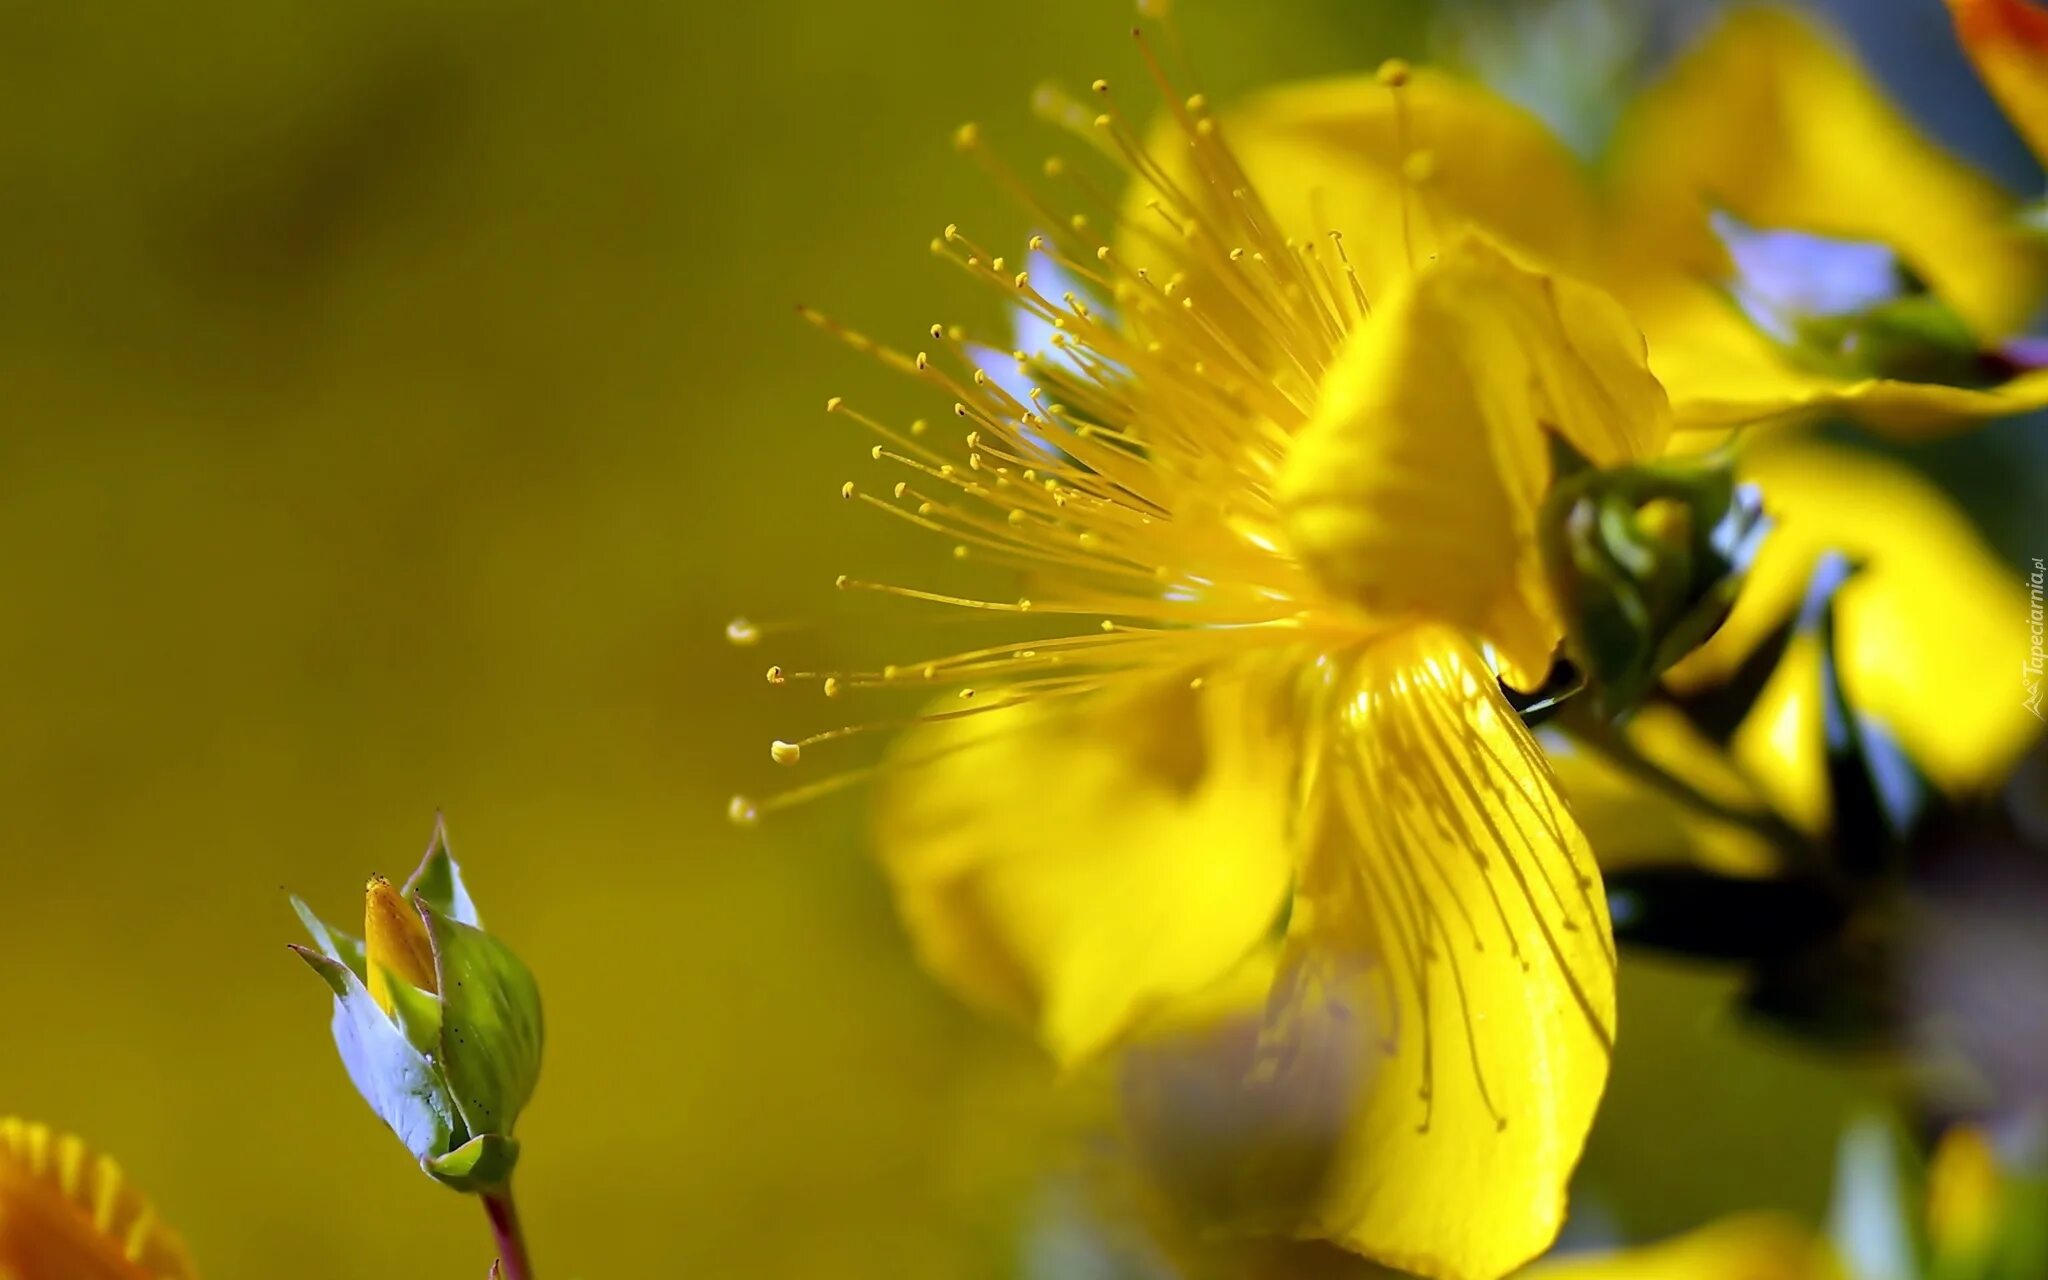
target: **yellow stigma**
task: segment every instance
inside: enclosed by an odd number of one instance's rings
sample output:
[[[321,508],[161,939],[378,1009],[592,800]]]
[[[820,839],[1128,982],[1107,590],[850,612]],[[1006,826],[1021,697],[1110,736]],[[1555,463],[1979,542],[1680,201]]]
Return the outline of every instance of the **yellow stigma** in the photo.
[[[431,994],[439,992],[432,945],[418,909],[394,886],[382,876],[372,876],[366,889],[364,932],[368,989],[375,1002],[389,1014],[393,1011],[391,980],[395,977]]]

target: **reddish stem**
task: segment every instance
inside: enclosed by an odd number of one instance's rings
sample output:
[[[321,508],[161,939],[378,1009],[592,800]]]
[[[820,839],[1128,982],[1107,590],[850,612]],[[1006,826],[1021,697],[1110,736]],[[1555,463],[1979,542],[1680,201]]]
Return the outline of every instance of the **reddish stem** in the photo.
[[[501,1280],[533,1280],[533,1273],[518,1215],[508,1183],[497,1190],[483,1194],[482,1199],[491,1227],[500,1265],[498,1271]]]

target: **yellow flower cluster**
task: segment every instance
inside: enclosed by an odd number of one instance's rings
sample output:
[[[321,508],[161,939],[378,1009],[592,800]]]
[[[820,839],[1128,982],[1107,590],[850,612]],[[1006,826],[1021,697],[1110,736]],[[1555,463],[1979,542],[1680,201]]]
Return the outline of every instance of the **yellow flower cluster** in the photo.
[[[1286,1134],[1286,1172],[1248,1162],[1249,1208],[1226,1225],[1319,1240],[1431,1277],[1489,1280],[1530,1261],[1552,1242],[1614,1052],[1616,950],[1596,853],[1656,841],[1742,862],[1758,827],[1814,832],[1828,824],[1812,655],[1790,655],[1723,759],[1650,710],[1612,731],[1729,821],[1696,820],[1645,799],[1637,782],[1573,752],[1551,761],[1522,716],[1558,680],[1579,605],[1544,548],[1566,475],[1634,473],[1728,448],[1776,525],[1720,634],[1664,677],[1680,693],[1725,679],[1793,613],[1823,551],[1853,554],[1865,569],[1836,601],[1834,651],[1847,692],[1942,786],[1961,794],[1999,779],[2034,735],[2017,698],[1956,656],[2009,647],[2014,591],[1946,500],[1902,470],[1791,429],[1833,415],[1908,441],[2048,403],[2048,370],[2019,335],[2048,289],[2048,249],[2012,199],[1920,136],[1832,40],[1790,15],[1746,9],[1732,15],[1629,107],[1606,163],[1586,167],[1533,118],[1480,86],[1421,67],[1280,89],[1228,112],[1173,88],[1164,18],[1138,35],[1165,106],[1161,124],[1141,129],[1105,81],[1083,99],[1046,92],[1042,111],[1122,171],[1118,198],[1064,158],[1027,183],[969,125],[957,139],[1043,228],[1014,263],[949,226],[932,248],[1010,304],[1018,334],[993,342],[935,325],[926,350],[901,353],[810,311],[817,325],[936,391],[956,422],[890,425],[834,397],[827,410],[871,430],[887,479],[847,482],[844,497],[942,538],[956,559],[1008,571],[1019,593],[840,579],[839,587],[947,607],[1001,634],[872,669],[768,673],[835,698],[894,692],[924,708],[773,744],[787,767],[856,732],[903,728],[876,779],[874,837],[914,944],[930,971],[974,1003],[1022,1022],[1067,1066],[1233,1018],[1256,1027],[1231,1108]],[[2027,135],[2043,139],[2048,17],[2019,0],[1954,0],[1960,30]],[[741,823],[871,775],[852,769],[731,811]],[[1648,506],[1639,530],[1652,559],[1689,536],[1683,511]]]

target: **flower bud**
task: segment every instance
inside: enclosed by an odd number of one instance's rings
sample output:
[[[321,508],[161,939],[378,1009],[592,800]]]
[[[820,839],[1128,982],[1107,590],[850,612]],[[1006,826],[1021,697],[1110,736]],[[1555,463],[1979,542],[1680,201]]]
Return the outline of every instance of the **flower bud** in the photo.
[[[373,876],[365,892],[363,939],[356,939],[326,925],[297,897],[291,900],[316,945],[292,948],[325,980],[334,995],[333,1036],[351,1081],[364,1099],[431,1176],[461,1191],[488,1191],[509,1177],[519,1152],[512,1128],[537,1082],[544,1030],[537,987],[527,967],[499,940],[484,931],[440,823],[420,865],[402,887]]]
[[[1662,673],[1709,638],[1726,618],[1755,550],[1767,528],[1755,489],[1737,484],[1726,459],[1684,460],[1602,470],[1569,456],[1559,460],[1559,478],[1545,506],[1541,536],[1546,572],[1562,609],[1568,654],[1582,670],[1597,708],[1605,715],[1620,714],[1638,703]]]

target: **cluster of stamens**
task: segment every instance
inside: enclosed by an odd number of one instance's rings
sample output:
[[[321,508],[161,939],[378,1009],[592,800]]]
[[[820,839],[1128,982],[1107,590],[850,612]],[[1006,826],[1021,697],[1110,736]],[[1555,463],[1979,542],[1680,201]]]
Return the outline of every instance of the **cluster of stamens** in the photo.
[[[984,249],[951,224],[930,246],[1047,335],[1040,351],[1005,351],[950,325],[930,326],[931,346],[907,355],[806,307],[800,314],[844,344],[943,393],[958,424],[952,433],[924,419],[893,427],[834,395],[825,410],[872,433],[871,459],[897,467],[900,477],[877,488],[847,480],[841,497],[947,540],[953,557],[1008,572],[1035,586],[1029,597],[968,596],[840,575],[837,587],[967,610],[987,621],[1086,619],[1064,634],[1034,635],[869,671],[767,671],[770,684],[818,684],[828,698],[870,689],[953,690],[962,704],[894,721],[854,723],[770,746],[775,763],[795,766],[809,748],[870,731],[986,713],[1030,701],[1089,693],[1127,670],[1195,672],[1246,645],[1295,642],[1313,621],[1314,585],[1281,542],[1271,484],[1345,337],[1371,315],[1371,303],[1337,229],[1307,240],[1288,237],[1263,203],[1201,95],[1178,98],[1144,29],[1137,30],[1138,48],[1171,113],[1178,165],[1163,163],[1118,106],[1107,81],[1093,82],[1097,111],[1051,89],[1039,93],[1039,113],[1082,139],[1149,197],[1127,207],[1063,156],[1046,160],[1043,175],[1101,214],[1065,214],[988,149],[977,126],[962,126],[954,139],[1041,227],[1021,265]],[[758,803],[735,797],[729,815],[739,823],[861,780],[857,769]],[[1404,65],[1383,69],[1405,137]],[[762,628],[736,621],[727,633],[735,644],[755,643]],[[1169,265],[1161,272],[1129,260],[1141,252]]]

